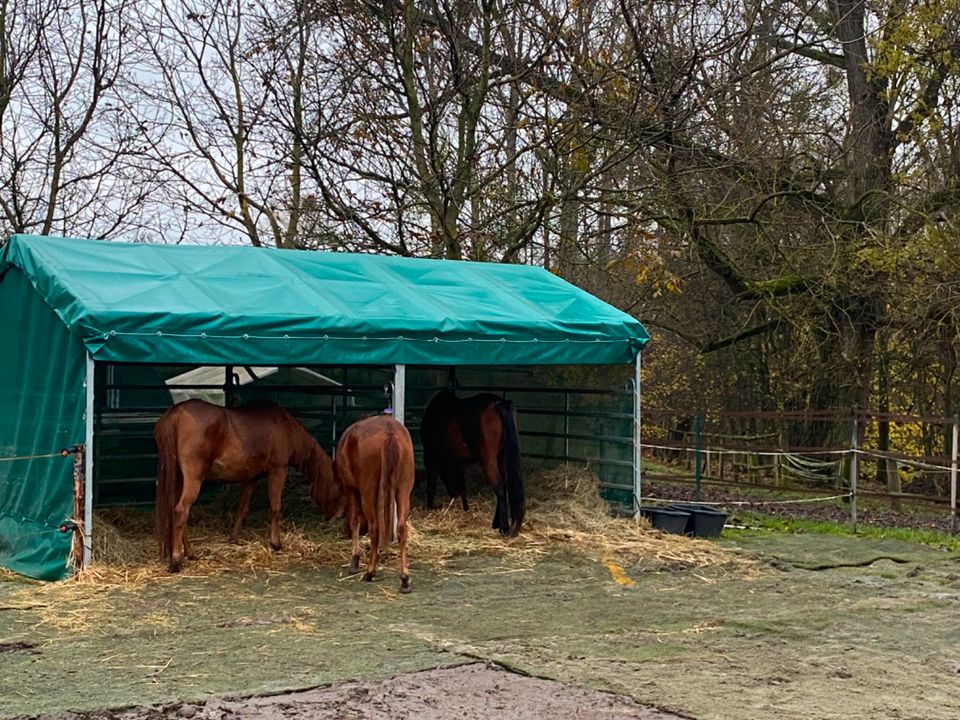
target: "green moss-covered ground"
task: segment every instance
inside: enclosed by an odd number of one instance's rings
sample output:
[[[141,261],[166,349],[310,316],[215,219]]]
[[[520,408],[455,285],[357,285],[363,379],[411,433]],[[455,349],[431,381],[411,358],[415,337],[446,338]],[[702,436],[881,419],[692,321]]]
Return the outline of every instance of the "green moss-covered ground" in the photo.
[[[618,584],[604,564],[569,553],[551,553],[533,567],[512,567],[501,558],[479,556],[458,558],[441,571],[413,566],[415,589],[410,596],[398,596],[391,568],[373,585],[342,578],[338,570],[196,578],[176,577],[125,588],[85,588],[68,584],[52,590],[12,580],[0,581],[0,717],[204,698],[215,695],[259,694],[331,683],[351,678],[372,679],[482,657],[522,672],[616,692],[697,718],[960,718],[960,560],[928,546],[896,541],[764,532],[738,535],[722,540],[759,559],[757,572],[641,571],[640,566],[624,568],[634,585]]]

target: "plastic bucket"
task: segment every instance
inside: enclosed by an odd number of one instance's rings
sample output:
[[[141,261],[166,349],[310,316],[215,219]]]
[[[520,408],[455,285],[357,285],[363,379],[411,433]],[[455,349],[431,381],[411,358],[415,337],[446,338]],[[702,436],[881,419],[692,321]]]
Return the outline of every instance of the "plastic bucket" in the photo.
[[[655,507],[642,507],[641,514],[645,517],[647,517],[654,528],[668,533],[679,534],[684,534],[690,519],[690,513],[679,509]]]
[[[708,506],[691,503],[674,503],[667,507],[671,509],[687,513],[689,519],[685,532],[696,537],[704,538],[719,537],[726,521],[727,513]]]

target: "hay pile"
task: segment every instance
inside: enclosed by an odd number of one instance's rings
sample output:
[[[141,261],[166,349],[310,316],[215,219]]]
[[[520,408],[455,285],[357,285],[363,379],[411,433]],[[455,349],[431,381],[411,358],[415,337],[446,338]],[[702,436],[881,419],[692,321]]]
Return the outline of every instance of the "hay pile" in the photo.
[[[347,563],[350,557],[350,541],[343,536],[343,521],[325,522],[319,513],[292,513],[283,520],[282,531],[283,550],[279,553],[272,550],[268,541],[268,524],[262,514],[251,514],[238,544],[229,542],[233,509],[228,501],[219,501],[207,506],[195,506],[191,511],[188,533],[196,559],[185,561],[181,576],[206,577],[228,572],[282,572],[296,566],[336,566]],[[93,564],[76,575],[76,582],[99,584],[127,584],[170,576],[155,539],[152,513],[121,508],[96,512],[94,523]],[[223,497],[232,498],[227,492]]]
[[[426,558],[441,562],[458,555],[480,552],[508,557],[514,563],[535,562],[537,557],[563,548],[598,560],[612,559],[625,566],[641,565],[646,568],[732,567],[740,565],[741,560],[723,547],[711,542],[674,535],[667,535],[651,529],[646,520],[611,516],[609,504],[599,495],[597,477],[583,468],[560,467],[532,475],[528,483],[527,515],[522,532],[518,537],[503,539],[489,528],[495,506],[489,492],[472,500],[470,512],[465,514],[458,503],[452,503],[439,511],[418,513],[415,525],[418,531],[417,549]]]
[[[501,538],[490,526],[495,505],[489,489],[473,495],[469,512],[464,514],[458,500],[432,512],[416,498],[410,520],[410,559],[414,568],[425,565],[441,569],[452,559],[466,555],[492,555],[502,557],[517,566],[530,566],[543,556],[562,548],[601,561],[613,560],[624,567],[640,566],[645,569],[678,568],[743,568],[743,560],[715,543],[652,531],[645,520],[612,517],[607,504],[599,495],[596,475],[579,468],[560,468],[529,474],[526,522],[518,538]],[[209,505],[193,507],[189,533],[197,559],[185,563],[183,576],[204,577],[229,572],[282,572],[297,566],[347,567],[351,552],[349,539],[344,536],[342,520],[327,522],[310,506],[302,488],[291,485],[285,497],[283,551],[277,554],[268,546],[265,516],[252,513],[239,545],[228,543],[234,494],[226,493]],[[153,513],[128,509],[117,509],[97,512],[94,539],[94,565],[76,576],[77,583],[122,585],[169,577],[153,536]],[[389,564],[395,562],[396,548],[391,545],[383,558]]]

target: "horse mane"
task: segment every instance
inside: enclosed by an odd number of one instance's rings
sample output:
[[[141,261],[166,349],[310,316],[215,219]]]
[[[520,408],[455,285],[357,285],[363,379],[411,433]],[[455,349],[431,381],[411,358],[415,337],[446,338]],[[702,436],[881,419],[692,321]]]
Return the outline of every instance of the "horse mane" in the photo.
[[[290,436],[293,444],[291,460],[291,465],[299,471],[311,485],[310,490],[313,500],[329,519],[340,514],[342,494],[340,486],[336,478],[331,458],[316,439],[294,417],[290,416]]]
[[[314,452],[318,449],[322,450],[317,440],[303,427],[301,423],[290,415],[289,430],[289,435],[292,441],[292,450],[291,465],[302,473],[306,472]]]

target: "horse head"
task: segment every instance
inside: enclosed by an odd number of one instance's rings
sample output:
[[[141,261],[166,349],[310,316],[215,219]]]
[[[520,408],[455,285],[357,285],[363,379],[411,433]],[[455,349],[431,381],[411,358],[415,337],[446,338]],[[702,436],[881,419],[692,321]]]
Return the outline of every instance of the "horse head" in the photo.
[[[305,464],[304,473],[311,485],[311,498],[329,520],[339,516],[343,513],[345,502],[341,487],[335,476],[331,459],[318,443],[310,451]]]

